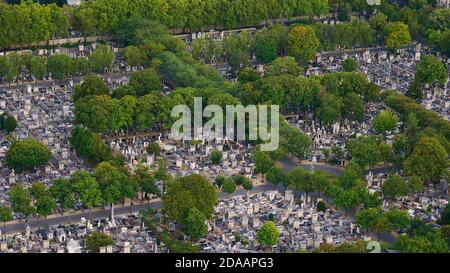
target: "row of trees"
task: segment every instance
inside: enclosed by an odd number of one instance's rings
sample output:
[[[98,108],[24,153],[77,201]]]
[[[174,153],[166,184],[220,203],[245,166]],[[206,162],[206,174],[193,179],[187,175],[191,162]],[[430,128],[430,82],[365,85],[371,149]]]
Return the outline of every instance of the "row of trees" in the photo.
[[[104,45],[99,45],[89,57],[71,57],[65,54],[55,54],[48,57],[44,57],[29,55],[23,55],[23,56],[13,53],[6,56],[0,56],[0,79],[6,82],[12,82],[23,72],[27,72],[36,79],[42,79],[50,74],[54,78],[61,80],[69,76],[82,75],[86,75],[93,72],[96,73],[105,73],[105,70],[110,70],[113,66],[115,60],[115,56],[110,46]]]
[[[299,75],[303,70],[292,57],[283,57],[277,59],[267,66],[264,73],[264,77],[262,77],[254,70],[247,68],[242,70],[239,76],[239,81],[238,90],[234,91],[235,96],[241,99],[244,104],[257,104],[262,103],[277,104],[283,112],[290,112],[303,113],[311,111],[315,112],[318,119],[325,125],[330,125],[343,119],[354,121],[362,121],[364,116],[364,103],[377,102],[379,99],[380,88],[375,84],[367,81],[363,74],[349,72],[328,74],[321,77],[304,77]]]
[[[291,17],[297,15],[319,15],[328,13],[328,0],[317,0],[309,1],[299,0],[289,1],[271,0],[263,3],[255,0],[241,0],[237,1],[221,0],[210,0],[206,1],[194,0],[157,0],[145,1],[141,0],[130,3],[122,0],[106,1],[100,0],[93,3],[88,2],[73,10],[73,27],[89,34],[108,33],[113,33],[122,21],[133,15],[136,15],[158,21],[172,29],[188,29],[193,32],[208,27],[221,28],[232,28],[255,25],[259,24],[263,20],[267,20],[272,18]]]
[[[318,23],[311,25],[295,25],[291,27],[280,25],[272,25],[260,31],[253,37],[243,33],[226,37],[223,41],[215,41],[207,37],[194,40],[192,46],[192,53],[193,57],[206,63],[217,62],[222,60],[227,62],[233,70],[237,71],[249,65],[249,56],[254,52],[257,62],[265,64],[271,63],[279,56],[289,55],[293,57],[303,65],[305,65],[314,58],[318,50],[334,50],[339,47],[346,48],[373,46],[380,44],[385,44],[392,50],[398,49],[402,46],[412,43],[407,24],[399,22],[389,23],[387,17],[380,12],[372,18],[370,22],[356,19],[350,22],[333,25]]]
[[[107,162],[103,162],[95,167],[92,174],[85,171],[78,171],[73,174],[70,179],[55,179],[50,187],[40,182],[35,182],[29,189],[20,183],[12,187],[8,194],[10,196],[11,208],[3,206],[0,211],[2,216],[1,221],[6,222],[12,220],[12,213],[25,217],[26,220],[35,213],[40,216],[45,217],[56,211],[57,208],[68,211],[73,210],[76,203],[81,202],[85,208],[90,209],[105,204],[110,204],[112,215],[114,208],[114,204],[125,201],[123,200],[128,197],[131,201],[130,209],[137,192],[142,192],[146,197],[159,194],[155,182],[155,178],[167,180],[163,168],[155,173],[151,173],[147,167],[139,165],[132,175],[122,165],[115,166]],[[2,215],[10,215],[7,217]]]
[[[23,1],[18,5],[9,5],[4,2],[0,3],[0,24],[2,27],[0,31],[0,48],[5,48],[14,45],[19,45],[26,46],[38,41],[45,41],[54,36],[65,36],[68,34],[69,24],[69,19],[65,12],[55,4],[41,5],[33,1]]]

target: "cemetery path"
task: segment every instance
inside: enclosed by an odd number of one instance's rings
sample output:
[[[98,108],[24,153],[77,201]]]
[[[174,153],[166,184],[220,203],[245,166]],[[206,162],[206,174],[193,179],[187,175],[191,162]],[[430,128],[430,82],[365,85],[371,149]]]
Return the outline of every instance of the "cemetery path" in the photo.
[[[83,212],[78,211],[69,215],[65,214],[66,215],[50,215],[47,219],[37,218],[32,218],[29,222],[30,229],[37,229],[40,227],[46,227],[56,225],[61,225],[73,223],[78,223],[82,217],[89,219],[89,213],[87,210]],[[10,233],[21,232],[25,230],[26,225],[24,221],[13,221],[8,224],[8,222],[4,228],[1,224],[0,229],[3,233]],[[162,204],[161,199],[154,199],[149,203],[145,202],[145,203],[134,204],[132,207],[132,212],[136,213],[141,210],[150,208],[155,209],[161,208]],[[91,215],[92,219],[108,218],[110,215],[110,208],[93,209]],[[270,190],[273,190],[273,185],[269,184],[258,184],[249,192],[252,194]],[[235,193],[229,194],[218,192],[219,199],[230,198],[234,196],[243,195],[247,194],[245,189],[238,189]],[[114,213],[116,216],[121,215],[126,215],[130,213],[130,206],[115,206]]]
[[[280,161],[284,169],[288,171],[296,167],[300,167],[304,168],[308,170],[319,170],[328,172],[339,176],[343,173],[344,169],[339,167],[330,165],[323,163],[307,163],[300,161],[293,157],[285,156]],[[395,241],[396,238],[393,234],[385,232],[380,235],[379,240],[386,243],[391,244]],[[379,167],[371,170],[374,174],[390,172],[397,170],[395,167]],[[355,223],[355,211],[349,211],[346,218],[351,221]],[[319,197],[317,193],[310,193],[311,198],[317,198]],[[372,238],[378,239],[378,234],[370,233]],[[339,208],[340,213],[345,216],[345,212]]]
[[[42,80],[26,82],[6,84],[0,84],[0,89],[8,90],[11,89],[18,89],[25,88],[29,85],[33,86],[43,87],[55,85],[69,85],[69,82],[72,80],[74,84],[78,84],[79,83],[83,80],[84,76],[78,76],[76,77],[68,78],[61,80],[54,79],[50,80]],[[113,80],[118,79],[124,76],[129,76],[132,72],[115,72],[113,73],[97,74],[101,77],[105,78],[109,78]]]
[[[344,168],[339,166],[330,165],[325,163],[316,163],[304,161],[300,161],[292,156],[285,156],[279,160],[285,170],[288,171],[296,167],[300,167],[309,170],[318,170],[328,172],[335,175],[340,176],[344,172]],[[386,166],[382,167],[377,167],[370,170],[373,174],[388,173],[394,172],[399,169],[394,166]]]

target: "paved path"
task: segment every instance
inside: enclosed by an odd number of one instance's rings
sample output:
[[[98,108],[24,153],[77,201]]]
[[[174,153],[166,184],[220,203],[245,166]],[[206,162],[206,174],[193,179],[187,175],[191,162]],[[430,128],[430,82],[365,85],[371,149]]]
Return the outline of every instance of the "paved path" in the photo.
[[[82,217],[89,219],[89,212],[87,210],[83,212],[76,212],[69,215],[54,215],[50,216],[46,219],[38,218],[32,218],[29,222],[30,229],[36,229],[40,227],[46,227],[56,225],[61,225],[73,223],[78,223]],[[7,224],[5,228],[1,224],[0,227],[3,233],[12,233],[24,231],[26,226],[24,221],[14,221]],[[142,210],[151,208],[156,209],[161,208],[162,204],[161,199],[155,199],[148,203],[144,203],[133,205],[131,209],[133,214]],[[110,215],[110,208],[93,209],[91,215],[92,219],[108,218]],[[261,192],[273,189],[273,186],[269,184],[258,184],[249,192],[252,194]],[[114,211],[115,215],[125,215],[130,214],[130,206],[115,206]],[[218,194],[220,199],[241,195],[245,195],[246,191],[243,189],[238,189],[234,194],[228,194],[220,192]]]
[[[26,82],[15,83],[5,84],[0,84],[0,89],[8,90],[11,89],[19,89],[26,88],[28,85],[40,87],[46,87],[56,85],[69,85],[70,80],[75,84],[79,83],[83,80],[85,76],[75,76],[77,77],[72,77],[61,80],[54,79],[50,80],[42,80]],[[97,74],[99,77],[104,78],[118,79],[126,76],[130,76],[133,72],[127,72],[123,71],[125,72],[111,73],[101,74]]]

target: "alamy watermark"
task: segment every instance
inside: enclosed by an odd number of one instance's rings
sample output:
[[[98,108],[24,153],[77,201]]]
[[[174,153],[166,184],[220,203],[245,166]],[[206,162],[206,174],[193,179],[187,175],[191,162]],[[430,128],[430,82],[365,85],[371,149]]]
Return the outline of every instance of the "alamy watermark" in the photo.
[[[377,6],[381,5],[381,0],[366,0],[368,5],[372,6],[377,5]]]
[[[261,151],[274,151],[278,149],[279,141],[279,124],[280,118],[278,105],[249,105],[245,107],[242,105],[226,105],[226,123],[224,123],[224,112],[221,106],[217,105],[208,105],[203,110],[202,97],[194,97],[193,123],[191,109],[186,105],[177,105],[172,109],[171,116],[175,118],[181,117],[172,125],[171,132],[173,140],[200,140],[204,139],[210,141],[224,139],[224,135],[229,140],[243,141],[247,140],[251,141],[262,140],[260,147]],[[210,118],[204,125],[203,118]],[[267,121],[270,116],[270,125]],[[224,134],[224,127],[226,131]]]

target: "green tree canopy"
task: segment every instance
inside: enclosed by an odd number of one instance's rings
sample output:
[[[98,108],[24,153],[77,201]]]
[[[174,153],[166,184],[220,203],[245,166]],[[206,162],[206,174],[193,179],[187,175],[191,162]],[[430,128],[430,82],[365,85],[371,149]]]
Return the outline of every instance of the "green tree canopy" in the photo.
[[[196,241],[200,239],[205,236],[208,232],[208,228],[206,224],[206,216],[195,207],[194,207],[190,209],[186,219],[184,220],[183,227],[186,234],[187,235],[192,239],[190,240]]]
[[[448,164],[447,159],[447,153],[444,147],[440,144],[439,140],[433,137],[422,137],[417,143],[412,154],[410,155],[404,163],[405,169],[411,173],[416,175],[420,177],[425,180],[431,181],[441,176]]]
[[[398,116],[392,111],[390,110],[385,110],[385,111],[378,113],[376,117],[373,119],[372,124],[377,133],[382,134],[386,134],[387,131],[391,132],[395,130],[397,126],[397,124],[399,120]]]
[[[211,182],[201,175],[193,174],[188,176],[178,178],[168,184],[167,192],[163,197],[163,209],[171,219],[181,221],[186,218],[191,208],[197,208],[208,220],[212,217],[217,200],[217,193]]]
[[[48,148],[43,144],[34,139],[25,139],[21,140],[17,140],[12,143],[6,155],[6,162],[9,167],[19,172],[31,170],[35,168],[43,166],[47,164],[51,157],[51,154]]]
[[[228,194],[232,193],[236,191],[236,184],[234,180],[229,178],[226,178],[222,186],[223,193],[224,192]]]
[[[74,91],[73,98],[74,102],[75,102],[82,98],[89,96],[103,96],[101,95],[109,96],[109,89],[101,78],[95,75],[89,75],[85,77],[84,77],[83,81],[81,84],[77,85],[74,86]]]
[[[113,244],[113,241],[110,235],[96,231],[94,231],[94,232],[88,235],[86,239],[86,247],[91,253],[99,252],[99,248],[102,247],[108,246]]]
[[[260,227],[260,228],[257,233],[257,239],[260,244],[264,246],[271,246],[277,244],[280,234],[280,233],[274,222],[270,221],[269,221]]]
[[[416,68],[415,80],[421,83],[425,83],[432,84],[436,82],[443,84],[448,80],[447,68],[444,62],[438,57],[434,55],[429,55],[422,58],[417,65]]]
[[[106,45],[98,45],[95,49],[94,51],[89,58],[90,61],[92,66],[93,71],[97,73],[105,73],[105,69],[111,69],[114,63],[115,59],[115,55],[110,46]]]
[[[357,61],[353,58],[349,57],[350,58],[345,59],[343,63],[343,68],[345,72],[353,72],[357,70],[359,66]]]
[[[388,179],[383,183],[382,189],[384,196],[388,198],[393,199],[403,196],[406,196],[408,193],[408,187],[406,183],[402,177],[398,175],[390,175]]]
[[[287,49],[288,55],[294,57],[299,61],[304,64],[306,64],[314,58],[317,51],[320,43],[315,33],[314,29],[308,26],[295,26],[290,32],[288,36]]]

